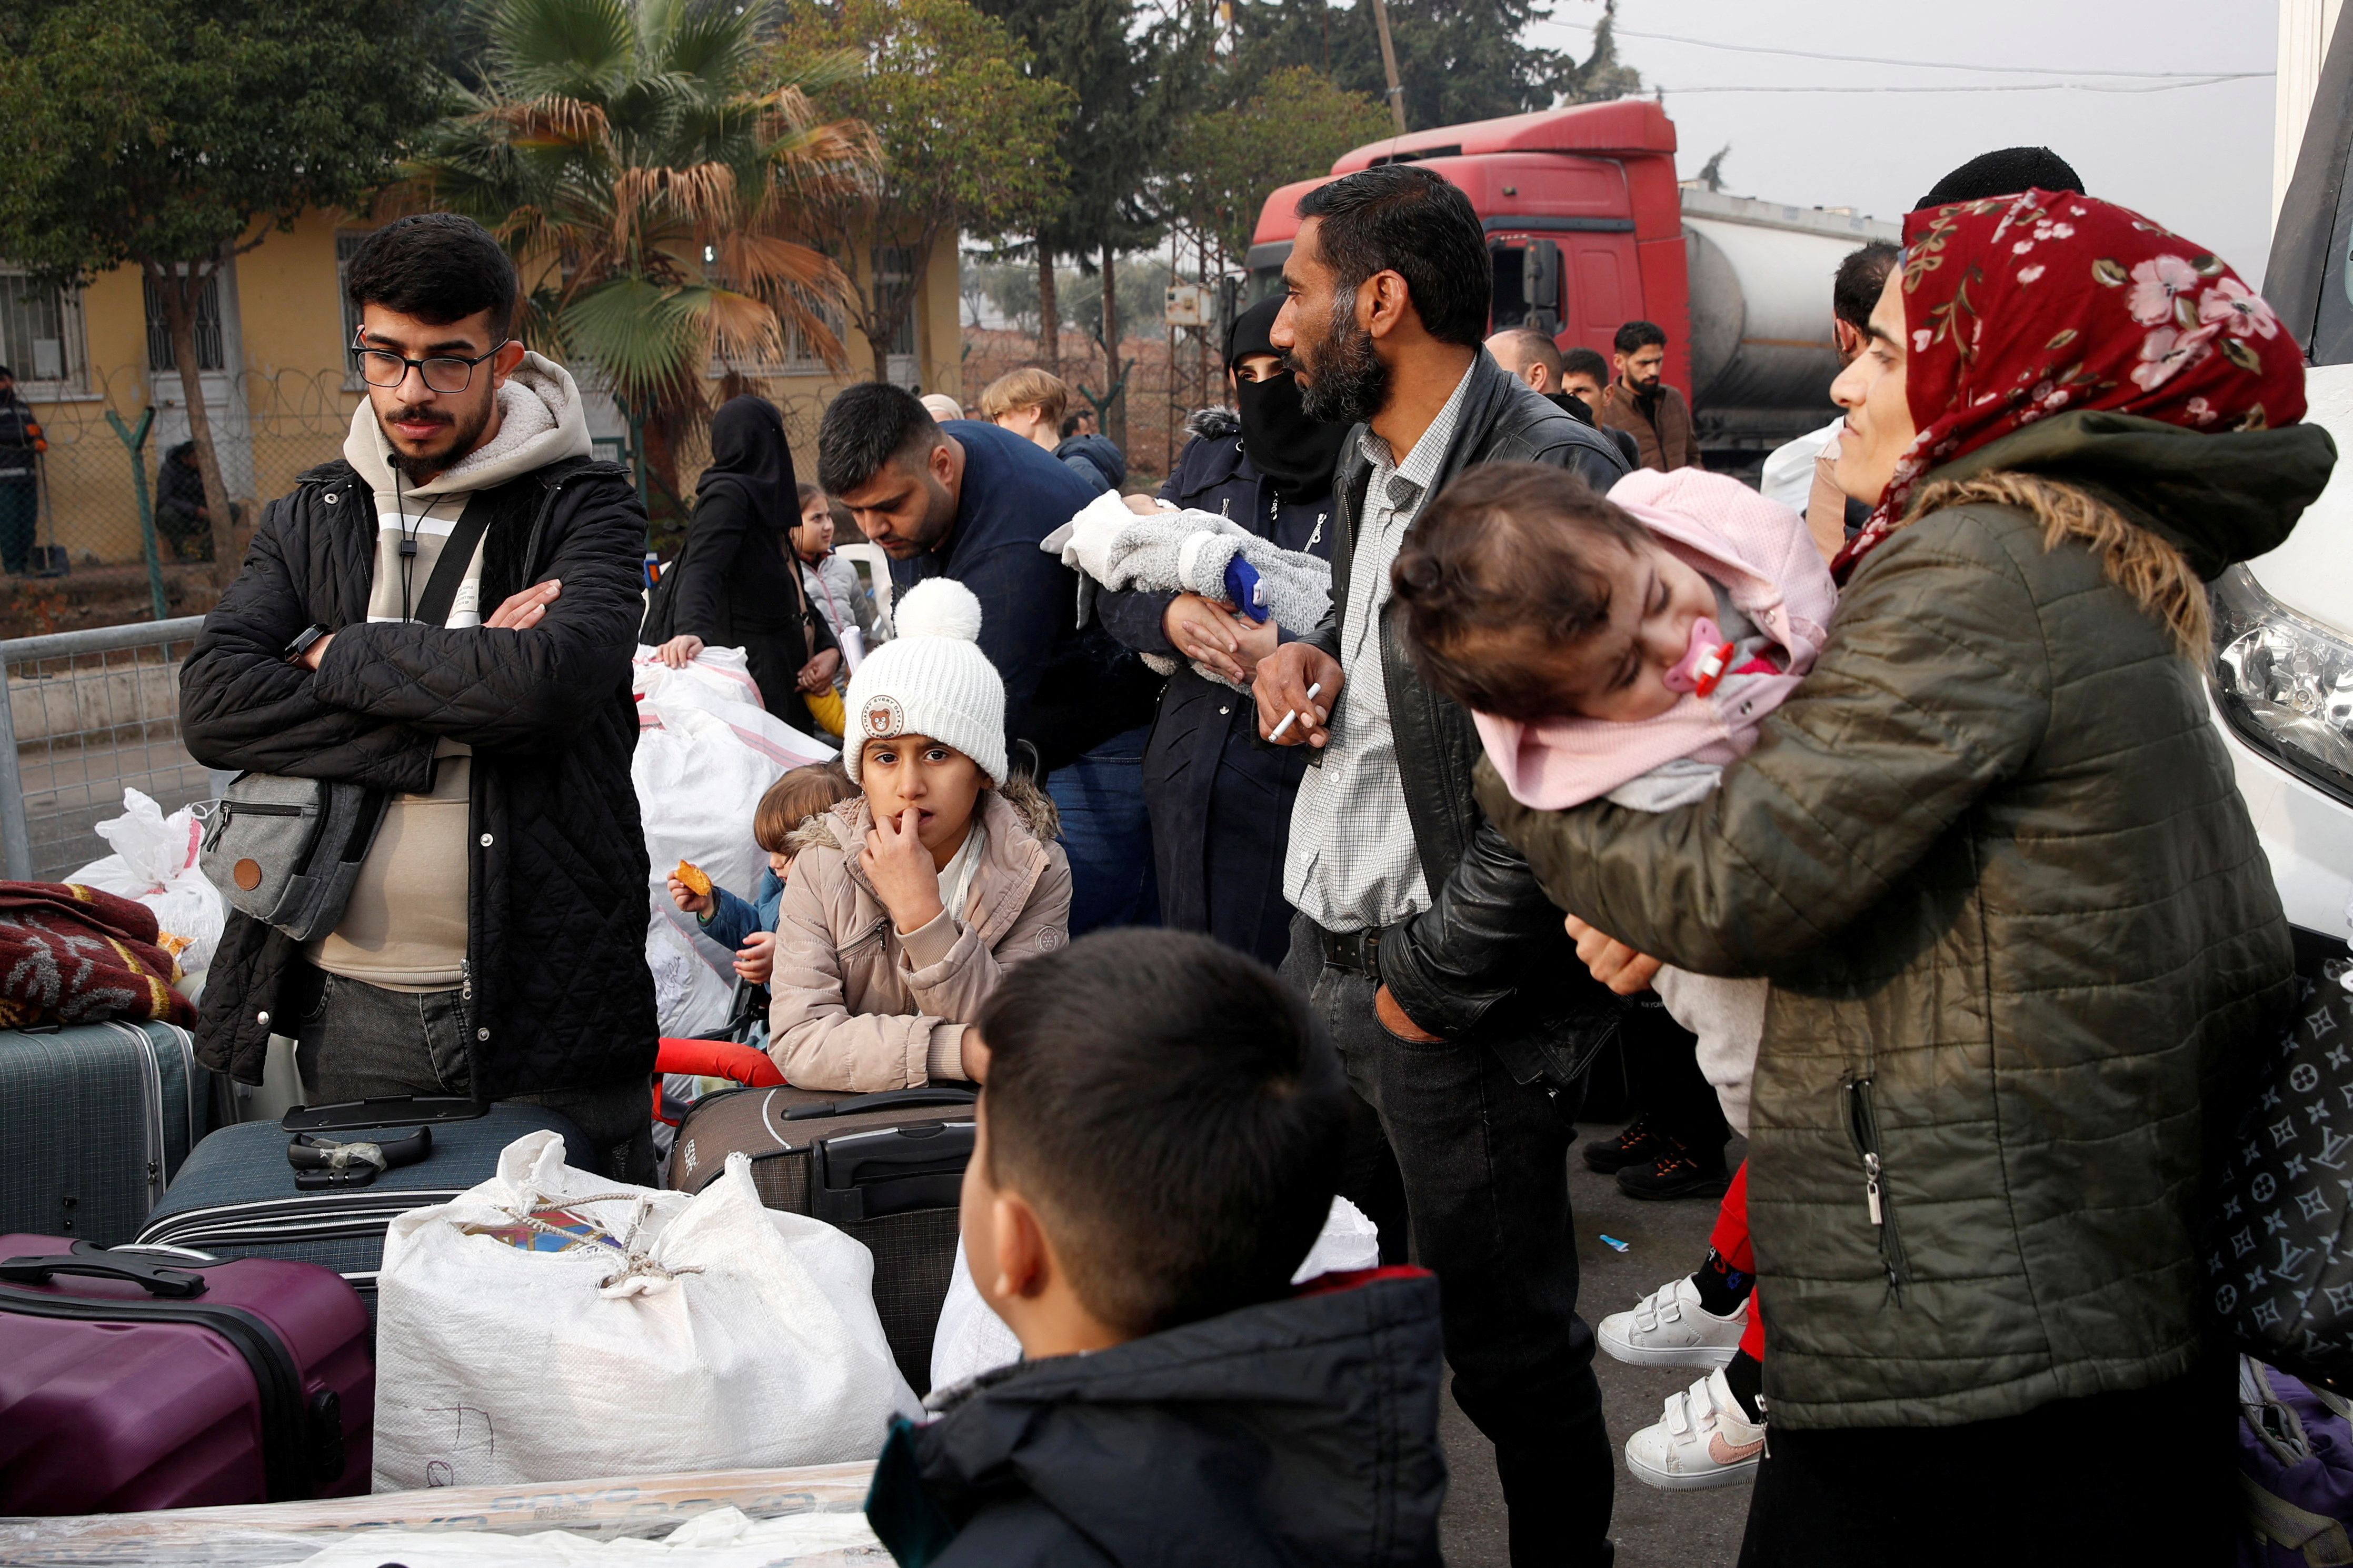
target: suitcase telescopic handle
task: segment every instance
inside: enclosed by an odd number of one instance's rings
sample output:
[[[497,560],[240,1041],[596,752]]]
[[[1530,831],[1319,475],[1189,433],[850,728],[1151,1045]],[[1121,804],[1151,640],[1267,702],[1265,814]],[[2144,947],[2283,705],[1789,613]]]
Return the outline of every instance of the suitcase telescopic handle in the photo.
[[[836,1101],[799,1106],[786,1110],[784,1120],[790,1121],[828,1118],[902,1107],[945,1105],[967,1106],[976,1102],[976,1089],[942,1086],[925,1086],[870,1093]]]
[[[139,1284],[155,1297],[186,1298],[204,1294],[209,1283],[201,1274],[134,1257],[111,1254],[88,1241],[75,1241],[69,1255],[22,1255],[0,1262],[0,1281],[17,1284],[41,1284],[59,1274],[112,1279]]]

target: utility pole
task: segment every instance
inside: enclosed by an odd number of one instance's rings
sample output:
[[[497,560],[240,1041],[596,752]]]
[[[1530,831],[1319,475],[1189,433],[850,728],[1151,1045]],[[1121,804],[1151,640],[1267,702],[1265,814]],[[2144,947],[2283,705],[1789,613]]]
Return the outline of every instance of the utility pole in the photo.
[[[1386,0],[1371,0],[1387,82],[1388,105],[1398,134],[1403,135],[1408,130],[1398,71],[1391,34]]]

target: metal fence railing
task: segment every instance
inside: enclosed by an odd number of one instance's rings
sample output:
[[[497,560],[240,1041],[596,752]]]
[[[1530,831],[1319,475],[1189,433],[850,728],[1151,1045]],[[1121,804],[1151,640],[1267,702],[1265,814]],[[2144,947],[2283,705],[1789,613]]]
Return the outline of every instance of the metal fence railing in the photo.
[[[157,800],[167,813],[215,793],[210,773],[189,757],[182,742],[178,717],[178,673],[203,618],[195,616],[0,641],[0,670],[5,670],[7,700],[0,705],[0,867],[9,879],[54,879],[110,851],[93,829],[97,822],[121,815],[124,787],[135,787]]]

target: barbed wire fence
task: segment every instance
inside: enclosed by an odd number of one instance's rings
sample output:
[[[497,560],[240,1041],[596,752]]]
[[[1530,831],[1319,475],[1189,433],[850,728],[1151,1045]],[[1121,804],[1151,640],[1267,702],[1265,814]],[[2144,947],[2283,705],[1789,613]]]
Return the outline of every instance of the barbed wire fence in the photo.
[[[60,547],[71,565],[129,564],[145,559],[138,497],[142,482],[163,564],[206,557],[211,549],[206,525],[187,505],[195,481],[175,479],[164,468],[170,452],[189,437],[177,379],[127,366],[90,373],[88,391],[38,405],[47,449],[41,459],[42,495],[37,542]],[[225,488],[245,522],[247,509],[287,491],[300,472],[338,456],[361,395],[358,385],[338,372],[250,371],[206,376],[207,408]],[[142,431],[143,411],[153,407],[154,418]]]

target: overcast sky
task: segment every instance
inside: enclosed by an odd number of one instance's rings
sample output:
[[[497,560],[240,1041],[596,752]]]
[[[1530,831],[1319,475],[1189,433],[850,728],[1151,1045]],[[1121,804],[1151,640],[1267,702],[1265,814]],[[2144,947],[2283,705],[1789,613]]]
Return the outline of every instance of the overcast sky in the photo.
[[[1725,191],[1807,205],[1847,205],[1894,221],[1945,173],[1978,153],[2010,145],[2048,145],[2071,162],[2093,194],[2136,209],[2214,250],[2258,286],[2268,251],[2277,0],[1619,0],[1619,57],[1660,88],[1678,129],[1680,171],[1687,178],[1726,142]],[[1599,0],[1555,0],[1552,21],[1534,27],[1529,40],[1586,57]],[[2164,79],[2096,76],[2093,72],[2259,72],[2253,79],[2170,87]],[[1767,48],[1943,64],[1918,67],[1836,63],[1758,51]],[[2168,90],[1981,90],[2053,82]],[[1896,92],[1819,90],[1894,87],[1978,89]],[[1818,89],[1764,93],[1686,90],[1726,87]],[[1645,33],[1738,47],[1738,51],[1638,36]],[[1955,70],[1953,65],[2038,69]]]

